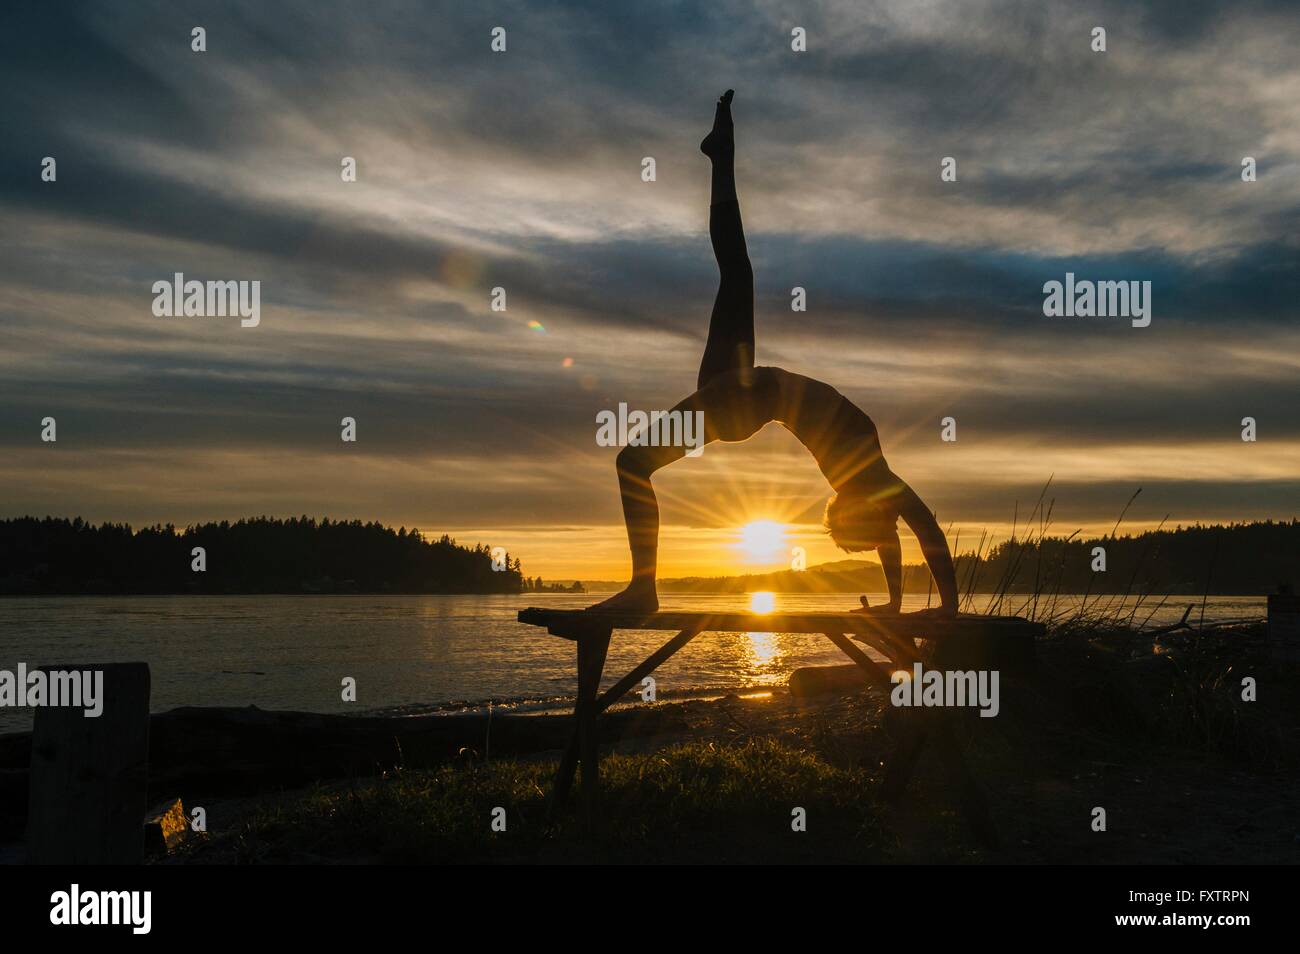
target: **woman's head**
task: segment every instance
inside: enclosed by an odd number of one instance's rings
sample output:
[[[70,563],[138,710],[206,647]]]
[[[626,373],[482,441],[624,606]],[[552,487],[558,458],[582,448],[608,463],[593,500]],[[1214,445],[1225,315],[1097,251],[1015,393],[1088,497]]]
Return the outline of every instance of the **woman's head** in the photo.
[[[897,539],[897,513],[866,494],[844,491],[833,496],[828,503],[825,512],[824,524],[829,534],[838,547],[847,552],[868,551]]]

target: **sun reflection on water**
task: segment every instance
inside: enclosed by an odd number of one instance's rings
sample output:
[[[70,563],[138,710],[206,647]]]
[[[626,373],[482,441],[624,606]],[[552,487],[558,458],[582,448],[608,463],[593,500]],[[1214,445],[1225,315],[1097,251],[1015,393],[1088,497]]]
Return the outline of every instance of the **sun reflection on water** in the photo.
[[[750,664],[755,667],[764,667],[770,664],[776,657],[779,649],[775,633],[769,632],[751,632],[746,634],[749,640],[748,651]]]

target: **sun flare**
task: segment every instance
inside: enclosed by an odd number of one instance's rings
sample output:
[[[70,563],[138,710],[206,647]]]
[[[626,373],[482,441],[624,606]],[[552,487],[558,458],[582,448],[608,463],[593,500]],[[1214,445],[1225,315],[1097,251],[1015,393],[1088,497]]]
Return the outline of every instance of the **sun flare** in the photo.
[[[753,613],[765,614],[773,612],[775,605],[775,598],[773,592],[763,591],[751,593],[750,608]]]
[[[769,520],[758,520],[746,524],[740,531],[739,549],[751,561],[771,561],[786,550],[786,536],[787,528],[785,524]]]

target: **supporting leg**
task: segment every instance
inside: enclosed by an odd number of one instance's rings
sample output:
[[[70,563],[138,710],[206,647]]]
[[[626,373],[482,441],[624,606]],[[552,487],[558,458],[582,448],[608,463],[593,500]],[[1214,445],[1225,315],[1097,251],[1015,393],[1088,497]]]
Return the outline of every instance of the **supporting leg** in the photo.
[[[953,732],[954,712],[941,709],[927,709],[917,713],[897,712],[902,722],[901,737],[887,761],[882,786],[882,798],[889,804],[899,804],[927,742],[933,739],[946,782],[954,794],[964,819],[973,832],[986,847],[997,847],[999,840],[983,790],[969,767]]]
[[[974,833],[987,847],[996,848],[999,843],[998,834],[991,817],[987,801],[979,784],[969,767],[953,733],[952,713],[941,713],[936,721],[936,745],[948,784],[955,791],[963,817]]]
[[[923,720],[910,713],[911,717],[904,720],[903,736],[889,757],[886,764],[882,790],[882,795],[887,802],[898,802],[915,767],[928,736],[928,727]],[[888,692],[893,686],[889,674],[843,634],[824,634],[866,672],[874,684]],[[875,644],[878,649],[889,654],[890,643],[865,634],[861,637]]]
[[[599,711],[596,697],[612,630],[596,628],[576,635],[578,680],[578,690],[574,713],[574,728],[570,741],[563,754],[556,774],[548,810],[548,818],[554,819],[566,801],[571,790],[580,757],[583,764],[583,788],[584,802],[593,798],[598,785],[595,721]]]
[[[599,783],[597,720],[597,696],[611,634],[610,629],[585,634],[578,642],[578,694],[576,710],[580,762],[582,767],[581,790],[584,814],[589,822],[594,819]]]
[[[575,724],[571,739],[562,756],[554,781],[547,814],[549,820],[555,819],[568,797],[576,770],[579,751],[579,734],[576,724],[576,710],[575,712]]]
[[[930,734],[930,727],[916,714],[909,713],[907,718],[902,720],[901,737],[887,759],[882,786],[882,797],[888,804],[897,804],[901,802],[906,786],[912,775]]]
[[[699,625],[680,632],[598,698],[595,704],[596,717],[619,700],[628,691],[703,631],[703,622]],[[580,737],[575,710],[575,729],[561,759],[554,784],[547,816],[553,818],[566,799],[571,788],[579,759]],[[597,674],[595,682],[598,687],[601,675]]]

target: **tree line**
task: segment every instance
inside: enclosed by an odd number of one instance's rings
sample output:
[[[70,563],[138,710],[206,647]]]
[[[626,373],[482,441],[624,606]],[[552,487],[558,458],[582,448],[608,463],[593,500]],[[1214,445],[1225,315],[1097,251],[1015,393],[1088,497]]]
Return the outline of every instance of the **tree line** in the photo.
[[[989,547],[975,546],[960,553],[954,560],[961,593],[1034,592],[1072,594],[1168,593],[1173,594],[1262,595],[1300,584],[1300,520],[1219,525],[1197,525],[1141,533],[1134,536],[1014,538]],[[660,592],[737,593],[765,590],[797,593],[884,592],[885,582],[879,564],[858,559],[808,568],[732,577],[661,579]],[[928,568],[922,562],[904,567],[904,590],[909,593],[925,593],[932,585]]]
[[[92,524],[82,519],[22,517],[0,520],[0,595],[78,594],[381,593],[520,593],[524,579],[519,560],[508,556],[494,562],[489,546],[462,547],[446,534],[430,540],[415,530],[394,529],[377,522],[319,520],[305,516],[283,519],[264,516],[178,528],[170,524],[134,529],[126,523]],[[194,550],[201,547],[201,562]]]

